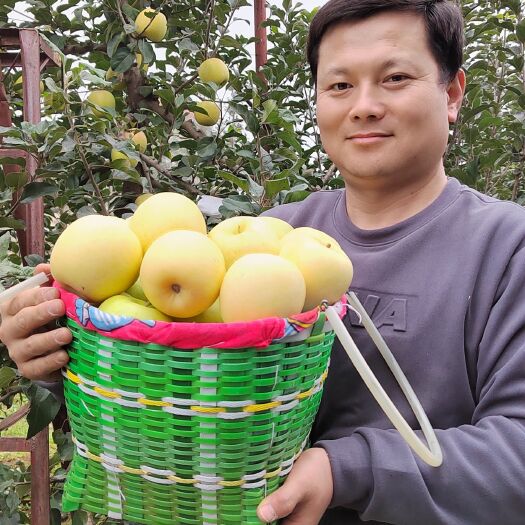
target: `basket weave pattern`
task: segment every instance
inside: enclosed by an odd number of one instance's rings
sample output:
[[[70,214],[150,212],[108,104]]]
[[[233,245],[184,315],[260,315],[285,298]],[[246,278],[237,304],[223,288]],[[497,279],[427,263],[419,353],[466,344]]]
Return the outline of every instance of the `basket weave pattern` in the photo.
[[[332,332],[318,334],[298,343],[273,344],[266,348],[180,350],[164,346],[117,340],[84,329],[69,318],[68,326],[74,333],[68,368],[64,373],[65,396],[76,448],[64,491],[63,511],[82,509],[148,525],[260,525],[255,509],[263,498],[282,484],[294,461],[304,447],[319,404],[334,336]]]

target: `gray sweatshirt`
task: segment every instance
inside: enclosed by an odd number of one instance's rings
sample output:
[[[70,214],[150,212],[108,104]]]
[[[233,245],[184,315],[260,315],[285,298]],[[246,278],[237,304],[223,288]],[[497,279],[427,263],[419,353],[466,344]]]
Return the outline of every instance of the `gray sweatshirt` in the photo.
[[[442,467],[431,468],[417,458],[380,409],[339,344],[335,344],[320,410],[311,434],[312,444],[327,450],[334,478],[334,498],[321,523],[325,525],[349,525],[363,522],[408,525],[523,525],[525,521],[525,210],[518,205],[485,196],[450,178],[444,191],[427,209],[397,225],[369,232],[355,227],[347,216],[344,191],[319,191],[302,202],[280,206],[265,213],[285,220],[294,226],[312,226],[333,236],[354,262],[354,279],[351,286],[376,324],[417,394],[437,434],[445,458]],[[419,426],[388,368],[354,314],[346,316],[346,324],[368,363],[413,429]]]

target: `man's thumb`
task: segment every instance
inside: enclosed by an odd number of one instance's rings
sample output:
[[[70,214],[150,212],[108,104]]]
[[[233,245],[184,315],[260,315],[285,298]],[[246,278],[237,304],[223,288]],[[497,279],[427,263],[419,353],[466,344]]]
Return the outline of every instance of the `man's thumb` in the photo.
[[[280,488],[262,501],[258,507],[257,512],[259,519],[264,523],[268,523],[287,516],[293,512],[299,501],[299,495],[296,491],[292,490],[285,484]]]

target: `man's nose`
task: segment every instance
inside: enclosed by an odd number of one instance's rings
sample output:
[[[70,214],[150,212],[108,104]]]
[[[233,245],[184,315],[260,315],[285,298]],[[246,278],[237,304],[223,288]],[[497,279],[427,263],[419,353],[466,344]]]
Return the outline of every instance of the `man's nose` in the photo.
[[[350,107],[348,115],[350,119],[355,121],[373,119],[379,119],[383,117],[385,112],[385,106],[378,89],[372,86],[362,86],[354,89],[350,102]]]

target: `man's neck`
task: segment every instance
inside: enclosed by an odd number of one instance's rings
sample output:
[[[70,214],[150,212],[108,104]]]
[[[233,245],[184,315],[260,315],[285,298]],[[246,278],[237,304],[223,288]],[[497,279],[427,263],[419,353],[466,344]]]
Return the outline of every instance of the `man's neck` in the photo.
[[[346,183],[346,203],[348,216],[357,227],[367,230],[379,229],[394,225],[415,215],[426,208],[440,195],[447,183],[447,178],[443,169],[426,179],[417,180],[410,184],[406,184],[402,187],[390,187],[380,186],[366,188],[362,186],[357,187]]]

